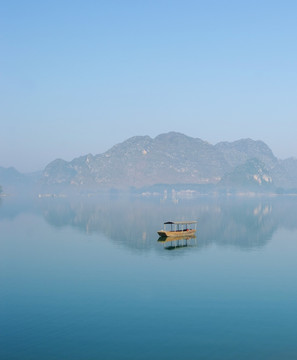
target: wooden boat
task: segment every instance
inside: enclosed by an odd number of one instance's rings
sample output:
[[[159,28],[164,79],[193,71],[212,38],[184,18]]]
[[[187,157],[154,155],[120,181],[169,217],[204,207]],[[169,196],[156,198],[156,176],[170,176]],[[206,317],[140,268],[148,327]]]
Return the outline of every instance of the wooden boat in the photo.
[[[192,239],[196,239],[196,235],[194,234],[189,234],[191,235],[177,236],[161,237],[161,235],[157,241],[161,243],[169,243],[177,241],[181,241],[183,240],[187,241]]]
[[[187,236],[195,234],[196,231],[197,221],[169,221],[164,223],[164,229],[159,231],[158,232],[159,236],[162,237],[187,237]],[[168,231],[168,225],[170,225],[170,229]]]

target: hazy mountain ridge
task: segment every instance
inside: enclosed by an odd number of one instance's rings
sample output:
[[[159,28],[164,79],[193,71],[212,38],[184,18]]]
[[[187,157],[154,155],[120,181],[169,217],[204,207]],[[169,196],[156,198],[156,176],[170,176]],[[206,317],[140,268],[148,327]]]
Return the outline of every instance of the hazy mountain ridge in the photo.
[[[263,162],[268,169],[271,169],[278,165],[278,161],[272,151],[263,141],[257,140],[257,141],[250,139],[242,139],[232,142],[221,142],[215,145],[216,148],[223,153],[226,160],[231,167],[234,167],[242,164],[250,159],[255,158]]]
[[[280,184],[286,184],[284,185],[288,188],[292,188],[297,187],[297,159],[293,157],[287,159],[278,161],[278,165],[274,168],[272,173],[274,177],[278,178],[278,186],[283,186]]]
[[[43,172],[36,172],[25,174],[20,172],[13,167],[8,167],[8,168],[0,166],[0,186],[2,187],[2,191],[5,193],[15,192],[16,188],[23,192],[27,191],[36,185],[40,180],[42,176]]]
[[[244,188],[269,190],[273,188],[297,189],[297,158],[291,158],[281,160],[276,158],[272,151],[263,141],[248,139],[243,139],[232,142],[219,142],[215,146],[198,138],[194,138],[175,132],[170,132],[153,138],[146,136],[136,136],[114,146],[102,154],[95,155],[89,154],[75,158],[69,162],[61,159],[57,159],[48,164],[42,173],[23,174],[12,168],[6,168],[0,167],[0,183],[4,191],[11,188],[38,184],[42,186],[66,186],[71,188],[116,189],[139,188],[150,187],[154,185],[174,185],[179,186],[188,184],[192,186],[218,186],[222,188]]]
[[[53,162],[46,167],[43,178],[48,184],[65,183],[76,185],[99,185],[109,187],[145,186],[157,183],[217,183],[224,173],[225,169],[229,167],[222,154],[211,145],[200,139],[196,139],[177,133],[172,132],[167,134],[158,135],[154,140],[147,136],[130,138],[122,143],[116,145],[106,152],[95,156],[89,155],[77,158],[68,163],[59,162],[59,167]]]
[[[256,158],[252,158],[247,160],[246,162],[235,167],[232,172],[227,174],[223,176],[222,180],[220,181],[220,185],[230,187],[240,187],[244,189],[256,190],[261,187],[266,189],[270,189],[274,186],[273,181],[270,171],[268,170],[263,162]]]
[[[45,169],[42,176],[43,183],[52,185],[57,184],[109,188],[113,187],[120,188],[150,186],[156,184],[204,184],[239,185],[244,179],[247,186],[260,186],[273,185],[277,187],[297,187],[297,159],[277,160],[272,151],[263,141],[248,139],[243,139],[232,142],[223,142],[213,145],[198,138],[194,138],[175,132],[168,133],[159,135],[153,139],[148,136],[136,136],[114,146],[106,152],[96,155],[90,154],[76,158],[69,162],[62,160],[56,160],[50,163]],[[253,164],[250,159],[255,159]]]
[[[4,167],[0,167],[0,176],[1,182],[6,183],[11,183],[20,182],[24,180],[25,179],[25,175],[16,170],[14,167],[10,167],[6,168]]]

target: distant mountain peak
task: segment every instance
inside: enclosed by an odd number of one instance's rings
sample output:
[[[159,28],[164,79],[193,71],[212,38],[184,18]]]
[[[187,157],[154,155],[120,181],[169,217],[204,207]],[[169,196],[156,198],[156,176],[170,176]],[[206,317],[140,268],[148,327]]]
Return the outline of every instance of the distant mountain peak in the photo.
[[[171,131],[169,132],[160,134],[155,137],[154,140],[163,139],[171,139],[184,138],[182,139],[189,138],[187,139],[191,138],[191,137],[179,132]]]

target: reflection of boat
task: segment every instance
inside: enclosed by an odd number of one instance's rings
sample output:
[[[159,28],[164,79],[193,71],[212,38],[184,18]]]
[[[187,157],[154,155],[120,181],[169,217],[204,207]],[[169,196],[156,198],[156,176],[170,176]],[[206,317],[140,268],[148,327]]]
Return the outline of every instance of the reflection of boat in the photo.
[[[158,232],[158,233],[160,237],[186,237],[195,234],[196,231],[197,221],[170,221],[164,223],[164,229],[159,231]],[[167,229],[167,225],[170,225],[170,230]]]
[[[176,237],[159,237],[158,242],[164,243],[163,244],[165,249],[170,250],[188,247],[198,246],[196,244],[196,236],[194,235],[188,235],[190,236]],[[195,239],[194,243],[190,240]]]
[[[192,239],[196,239],[196,236],[194,235],[188,235],[190,236],[173,237],[159,237],[158,242],[167,243],[173,242],[176,241],[188,240]]]

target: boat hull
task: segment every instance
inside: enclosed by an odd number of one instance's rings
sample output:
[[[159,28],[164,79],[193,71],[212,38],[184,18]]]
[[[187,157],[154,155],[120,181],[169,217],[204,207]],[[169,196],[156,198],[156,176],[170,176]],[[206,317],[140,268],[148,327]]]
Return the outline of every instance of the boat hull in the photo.
[[[170,231],[162,230],[158,231],[158,235],[161,237],[183,237],[195,234],[196,230],[194,229],[187,229],[189,230],[174,231]]]

